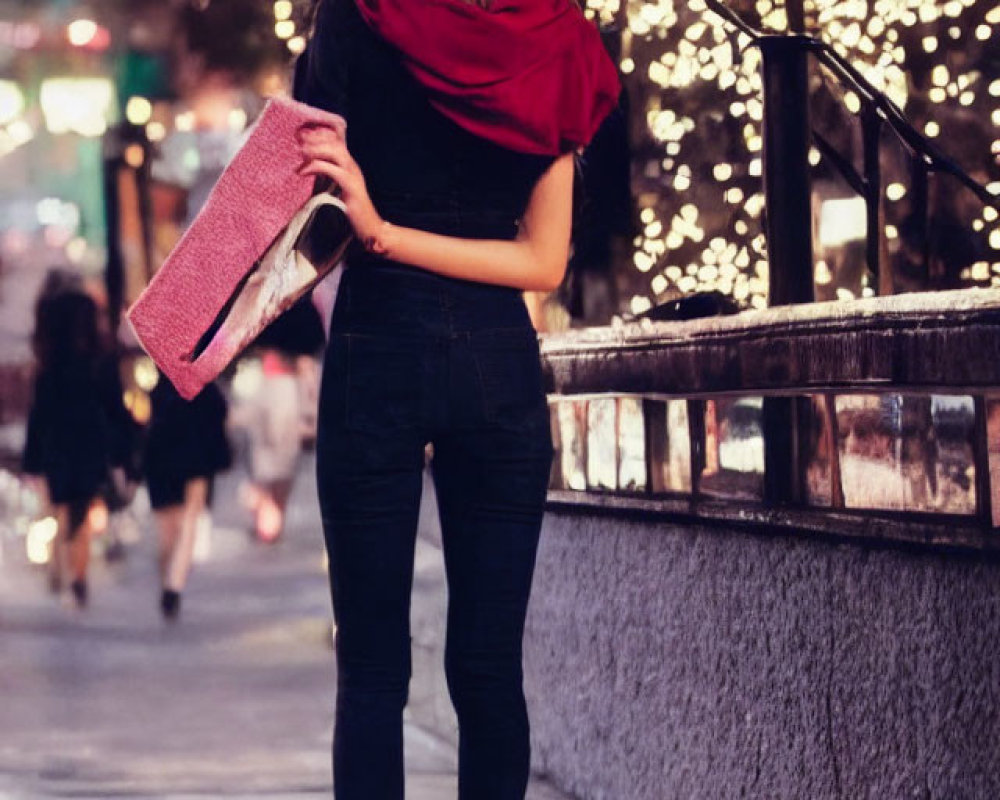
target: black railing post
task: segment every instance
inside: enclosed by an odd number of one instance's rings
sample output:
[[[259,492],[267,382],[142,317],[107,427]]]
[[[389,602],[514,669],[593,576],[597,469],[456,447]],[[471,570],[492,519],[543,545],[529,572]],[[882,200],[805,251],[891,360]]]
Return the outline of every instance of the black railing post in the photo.
[[[805,21],[804,4],[803,0],[789,0],[786,4],[786,10],[788,21],[788,28],[791,33],[800,34],[805,34]]]
[[[989,405],[985,396],[974,396],[975,419],[973,453],[974,457],[976,504],[977,513],[985,528],[995,529],[992,489],[990,474],[989,435]]]
[[[691,500],[695,505],[702,497],[701,482],[706,463],[706,428],[705,417],[707,401],[701,398],[687,399],[687,408],[690,451]]]
[[[102,166],[102,188],[104,208],[106,244],[105,283],[108,299],[108,312],[110,328],[116,339],[124,298],[125,275],[121,244],[121,213],[118,181],[120,168],[123,163],[122,151],[123,145],[120,126],[109,129],[104,135],[102,146],[103,151]]]
[[[763,166],[769,266],[769,305],[812,302],[814,296],[813,269],[811,190],[809,156],[811,141],[808,83],[809,38],[796,36],[764,36],[758,40],[763,56],[763,91],[764,97]],[[776,506],[803,501],[804,483],[801,479],[799,426],[809,420],[803,413],[803,398],[769,397],[764,399],[762,419],[765,448],[764,499],[769,505]]]
[[[764,122],[763,127],[763,165],[769,268],[769,302],[770,306],[811,302],[813,297],[812,217],[809,154],[811,139],[809,112],[808,73],[809,38],[802,36],[762,36],[758,41],[763,57]]]
[[[142,131],[140,142],[143,152],[143,161],[137,170],[135,176],[139,208],[145,278],[147,285],[152,279],[155,271],[154,258],[154,215],[152,201],[152,183],[151,170],[153,154],[153,145]]]
[[[883,120],[875,106],[869,103],[865,105],[861,113],[866,212],[866,259],[869,272],[876,282],[877,293],[884,296],[893,294],[893,284],[891,271],[887,263],[885,249],[885,210],[881,174],[880,147]]]

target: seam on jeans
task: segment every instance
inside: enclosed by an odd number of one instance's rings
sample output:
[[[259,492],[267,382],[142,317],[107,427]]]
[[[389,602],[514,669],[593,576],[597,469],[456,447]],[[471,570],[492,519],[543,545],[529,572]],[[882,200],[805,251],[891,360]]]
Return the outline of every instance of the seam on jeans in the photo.
[[[470,334],[467,341],[468,351],[473,365],[479,392],[480,401],[482,405],[484,419],[492,424],[494,423],[491,404],[488,401],[486,387],[479,358],[472,346]]]
[[[344,332],[340,335],[358,340],[364,340],[387,343],[396,342],[401,342],[403,346],[399,349],[404,350],[409,349],[417,349],[411,345],[415,337],[405,337],[395,333],[374,333],[362,330],[352,330],[349,332]]]
[[[351,356],[352,346],[352,337],[350,333],[345,333],[345,363],[343,387],[342,388],[343,395],[344,417],[342,421],[343,426],[346,430],[351,427],[350,422],[350,398],[351,368],[352,360]]]

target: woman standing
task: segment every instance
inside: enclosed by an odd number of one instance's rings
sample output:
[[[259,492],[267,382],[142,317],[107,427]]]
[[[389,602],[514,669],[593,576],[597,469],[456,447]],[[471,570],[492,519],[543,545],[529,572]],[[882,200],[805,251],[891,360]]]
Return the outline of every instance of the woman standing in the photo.
[[[523,290],[556,288],[563,275],[569,252],[574,156],[617,100],[618,80],[597,34],[570,0],[496,0],[492,7],[455,0],[414,5],[406,0],[326,0],[320,5],[314,37],[297,70],[296,96],[347,118],[346,140],[327,128],[302,133],[303,172],[336,182],[360,244],[349,253],[331,324],[319,410],[318,478],[337,631],[338,693],[334,742],[334,783],[338,800],[388,800],[403,797],[402,715],[410,676],[409,605],[425,443],[432,442],[449,596],[445,673],[459,722],[459,795],[465,800],[524,798],[530,767],[528,720],[522,685],[522,637],[552,454],[549,414],[541,378],[538,342],[522,298]]]

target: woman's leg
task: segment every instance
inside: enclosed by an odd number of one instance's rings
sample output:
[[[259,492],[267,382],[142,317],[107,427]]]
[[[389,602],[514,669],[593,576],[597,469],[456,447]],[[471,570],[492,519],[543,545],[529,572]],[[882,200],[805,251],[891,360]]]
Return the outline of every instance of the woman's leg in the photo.
[[[294,477],[290,477],[274,481],[270,484],[269,488],[272,499],[280,511],[283,519],[285,514],[292,489]]]
[[[198,477],[188,480],[185,485],[183,505],[176,509],[178,513],[172,551],[167,562],[164,584],[165,589],[180,593],[184,589],[191,566],[197,533],[199,516],[206,506],[208,491],[208,478]]]
[[[70,542],[70,571],[74,581],[86,581],[89,567],[90,553],[90,527],[85,514],[83,518],[73,532]]]
[[[49,589],[56,594],[61,592],[63,585],[63,578],[67,564],[69,509],[66,504],[53,504],[52,509],[52,516],[56,521],[56,534],[52,541],[49,565]]]
[[[537,340],[532,329],[509,331],[478,330],[471,334],[468,352],[456,348],[452,362],[452,408],[461,410],[447,434],[435,438],[432,470],[438,497],[449,599],[445,663],[449,689],[459,720],[459,797],[463,800],[523,800],[530,772],[529,724],[522,684],[522,639],[553,452],[548,408],[542,386]]]
[[[257,536],[264,542],[274,542],[279,539],[283,531],[286,510],[292,487],[292,478],[262,483],[258,488],[257,504],[255,510],[255,523]]]
[[[88,595],[87,576],[90,558],[91,528],[89,516],[90,508],[90,501],[74,501],[64,506],[65,514],[71,584],[71,588],[78,606],[82,607],[88,604]]]
[[[159,534],[158,561],[161,584],[165,586],[168,578],[169,568],[180,532],[183,513],[182,506],[176,505],[158,509],[154,512]]]
[[[521,448],[521,455],[498,440],[524,441],[524,433],[511,433],[501,437],[464,435],[436,441],[432,467],[440,512],[449,596],[445,664],[449,690],[459,720],[459,796],[461,800],[521,800],[526,790],[530,768],[529,724],[522,683],[522,641],[551,458],[544,441]]]
[[[422,487],[425,436],[420,433],[410,402],[418,401],[420,393],[413,382],[413,360],[401,362],[389,353],[367,353],[356,347],[348,376],[344,340],[335,340],[328,351],[319,416],[317,476],[323,523],[330,564],[330,580],[336,625],[337,697],[333,753],[336,800],[402,800],[404,789],[402,713],[407,700],[411,666],[409,614],[418,511]],[[345,401],[349,393],[351,408],[358,411],[349,415]]]

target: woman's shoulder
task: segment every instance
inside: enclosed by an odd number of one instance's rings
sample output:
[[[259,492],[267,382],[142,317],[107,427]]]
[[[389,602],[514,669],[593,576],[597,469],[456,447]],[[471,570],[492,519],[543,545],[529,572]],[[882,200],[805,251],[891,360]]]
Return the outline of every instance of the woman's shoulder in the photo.
[[[364,25],[353,0],[323,0],[317,9],[313,30],[307,48],[295,64],[292,93],[296,99],[332,112],[344,114],[346,109],[350,67],[362,36]]]
[[[320,0],[317,6],[316,15],[317,25],[327,22],[338,20],[361,19],[356,6],[356,0]]]
[[[371,39],[370,30],[360,15],[355,0],[322,0],[316,12],[312,41],[318,55],[337,59],[343,62],[359,51],[359,46]]]
[[[381,126],[397,123],[401,111],[389,113],[389,109],[409,108],[416,102],[413,81],[407,72],[398,53],[372,30],[362,17],[354,0],[322,0],[317,10],[313,31],[305,51],[296,63],[292,90],[293,98],[345,117],[351,128],[366,127],[366,122]]]

